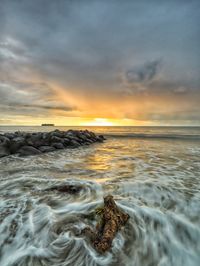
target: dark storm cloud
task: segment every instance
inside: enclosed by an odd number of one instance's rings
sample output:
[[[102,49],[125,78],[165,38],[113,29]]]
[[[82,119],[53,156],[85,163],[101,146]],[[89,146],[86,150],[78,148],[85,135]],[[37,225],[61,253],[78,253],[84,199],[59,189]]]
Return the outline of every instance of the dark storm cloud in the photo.
[[[138,91],[145,91],[160,94],[166,91],[172,94],[182,94],[194,93],[198,97],[199,86],[200,82],[199,77],[200,62],[199,43],[200,39],[199,24],[199,15],[200,1],[182,1],[178,0],[170,1],[136,1],[132,0],[124,1],[89,0],[81,1],[60,0],[54,1],[48,0],[15,0],[9,1],[1,0],[0,17],[0,80],[8,84],[12,83],[12,87],[0,98],[0,104],[6,99],[13,98],[16,89],[17,103],[30,105],[34,99],[35,109],[40,108],[40,95],[43,100],[42,105],[52,106],[50,102],[54,96],[54,91],[43,86],[38,90],[36,87],[22,86],[27,82],[27,78],[32,71],[41,78],[41,82],[47,83],[52,81],[61,85],[66,91],[75,92],[84,92],[89,95],[91,91],[95,94],[105,94],[114,95],[120,99],[121,95],[117,96],[119,90],[126,92],[127,88]],[[27,91],[30,94],[30,98],[21,95]],[[122,71],[124,81],[123,85],[119,76]],[[164,63],[161,69],[161,62],[156,58],[162,58]],[[62,103],[54,103],[56,107]],[[19,84],[14,83],[19,78]]]

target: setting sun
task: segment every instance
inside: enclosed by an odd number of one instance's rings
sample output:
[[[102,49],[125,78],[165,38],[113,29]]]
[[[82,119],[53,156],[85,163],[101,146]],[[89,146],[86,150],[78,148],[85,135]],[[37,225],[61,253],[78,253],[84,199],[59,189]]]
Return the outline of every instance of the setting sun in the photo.
[[[94,118],[93,120],[86,122],[85,122],[81,125],[86,126],[114,126],[115,124],[107,119],[105,118]]]

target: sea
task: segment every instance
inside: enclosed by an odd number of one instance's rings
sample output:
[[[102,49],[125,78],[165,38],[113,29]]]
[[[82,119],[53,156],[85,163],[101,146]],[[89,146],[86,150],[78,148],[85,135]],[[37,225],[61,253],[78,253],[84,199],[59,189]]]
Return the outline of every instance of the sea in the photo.
[[[0,266],[95,266],[99,265],[122,266],[200,266],[200,127],[87,127],[87,129],[106,136],[106,141],[74,149],[66,149],[35,156],[21,157],[14,155],[6,157],[0,159]],[[117,234],[113,241],[111,250],[102,255],[96,252],[89,240],[83,235],[77,233],[89,225],[95,227],[95,221],[90,221],[84,217],[103,205],[103,197],[112,194],[119,208],[130,215],[129,221]],[[32,132],[49,131],[56,129],[68,131],[69,127],[7,127],[0,126],[0,133],[20,131]],[[84,188],[77,194],[73,195],[47,190],[53,186],[63,184],[80,185]],[[86,129],[83,127],[76,127],[73,129]]]

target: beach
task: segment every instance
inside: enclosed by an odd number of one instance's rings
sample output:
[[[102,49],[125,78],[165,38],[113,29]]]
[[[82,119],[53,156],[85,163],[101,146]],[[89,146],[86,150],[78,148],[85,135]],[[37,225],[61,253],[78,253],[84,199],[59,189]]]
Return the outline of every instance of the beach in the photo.
[[[72,149],[64,149],[32,156],[19,156],[14,154],[0,159],[0,266],[65,266],[69,265],[90,266],[104,265],[139,266],[200,266],[200,192],[200,127],[87,127],[88,130],[107,137],[105,141],[92,143],[91,145],[77,147]],[[87,237],[77,234],[85,227],[94,223],[88,219],[83,217],[103,204],[103,198],[108,195],[112,195],[118,207],[130,216],[128,222],[117,234],[113,241],[111,249],[104,254],[100,254],[94,249]],[[28,132],[51,131],[55,129],[66,130],[71,129],[67,127],[6,127],[0,126],[0,133],[20,131]],[[74,194],[60,192],[55,190],[49,191],[48,188],[63,185],[81,186],[81,190]],[[77,127],[72,129],[85,130],[86,128]]]

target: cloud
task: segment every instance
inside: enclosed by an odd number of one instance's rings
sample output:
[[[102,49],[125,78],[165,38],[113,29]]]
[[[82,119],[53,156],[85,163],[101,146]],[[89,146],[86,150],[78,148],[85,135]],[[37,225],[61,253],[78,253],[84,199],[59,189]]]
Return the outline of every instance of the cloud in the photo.
[[[133,84],[133,85],[136,83],[146,83],[152,81],[156,76],[159,72],[161,68],[161,59],[160,59],[149,62],[148,62],[141,66],[137,67],[138,66],[129,69],[126,71],[125,72],[124,76],[126,83],[130,85]]]
[[[175,92],[173,93],[182,94],[188,93],[190,89],[186,87],[182,86],[179,86],[175,88],[174,89],[173,91]]]
[[[64,103],[61,99],[58,99],[56,94],[53,88],[45,83],[35,82],[19,81],[13,80],[8,82],[0,82],[0,112],[6,111],[7,114],[14,114],[12,115],[20,114],[24,115],[28,114],[32,115],[41,114],[46,114],[47,116],[55,112],[61,112],[66,114],[78,109],[73,105]]]
[[[143,104],[143,98],[148,97],[148,101],[157,101],[152,95],[170,102],[173,95],[175,106],[180,104],[179,98],[189,98],[191,108],[196,104],[195,99],[199,98],[200,85],[199,74],[200,65],[199,48],[199,1],[182,1],[181,6],[179,0],[167,1],[160,3],[156,0],[134,1],[130,0],[124,1],[88,0],[82,1],[48,0],[20,1],[16,0],[8,1],[3,0],[0,11],[0,112],[6,112],[14,117],[16,113],[24,113],[50,115],[58,109],[66,116],[79,109],[79,116],[94,113],[99,107],[98,116],[109,115],[121,112],[119,115],[123,116],[124,105],[130,102],[133,106],[136,102]],[[54,88],[58,88],[63,90],[59,97]],[[164,58],[164,65],[159,58]],[[190,97],[194,92],[196,97]],[[125,70],[120,77],[121,70]],[[126,100],[122,103],[122,97]],[[151,61],[147,59],[156,59]]]
[[[193,94],[199,91],[197,86],[192,85],[189,81],[172,79],[173,80],[169,80],[164,73],[161,73],[161,70],[164,65],[162,59],[158,59],[153,61],[144,63],[145,64],[137,66],[137,65],[125,71],[122,75],[122,85],[119,90],[120,93],[125,93],[128,95],[136,95],[146,96],[155,95],[164,97],[166,95],[182,95]]]
[[[122,84],[121,88],[118,90],[122,92],[120,93],[125,93],[130,95],[135,94],[145,94],[151,90],[151,93],[153,90],[151,84],[156,82],[158,79],[160,71],[161,71],[162,61],[161,59],[157,59],[152,61],[148,61],[145,63],[136,65],[132,67],[130,67],[125,71],[121,74]]]

